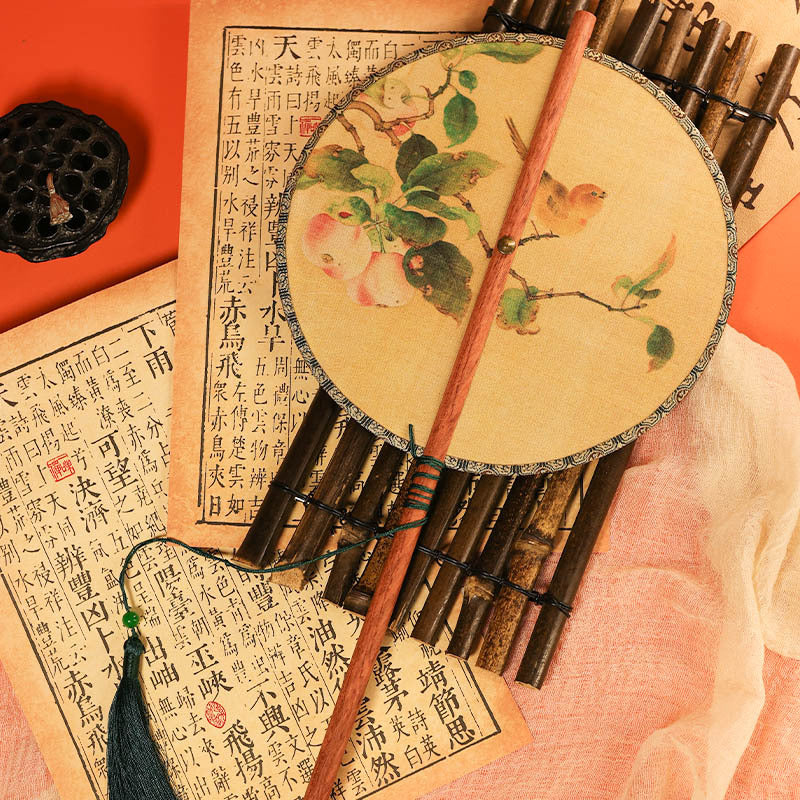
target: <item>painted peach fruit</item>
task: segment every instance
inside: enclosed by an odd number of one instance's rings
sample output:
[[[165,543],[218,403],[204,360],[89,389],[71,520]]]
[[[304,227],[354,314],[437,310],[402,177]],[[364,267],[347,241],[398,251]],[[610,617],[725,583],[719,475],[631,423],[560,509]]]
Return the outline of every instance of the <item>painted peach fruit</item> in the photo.
[[[302,239],[302,249],[307,258],[332,278],[347,280],[354,278],[364,271],[369,263],[372,252],[372,247],[368,236],[360,226],[350,226],[343,224],[326,213],[316,215],[310,220]]]
[[[387,253],[373,252],[366,270],[361,274],[347,282],[347,293],[353,301],[365,306],[382,306],[395,307],[405,305],[413,298],[415,290],[407,281],[403,268],[403,255],[399,253]]]

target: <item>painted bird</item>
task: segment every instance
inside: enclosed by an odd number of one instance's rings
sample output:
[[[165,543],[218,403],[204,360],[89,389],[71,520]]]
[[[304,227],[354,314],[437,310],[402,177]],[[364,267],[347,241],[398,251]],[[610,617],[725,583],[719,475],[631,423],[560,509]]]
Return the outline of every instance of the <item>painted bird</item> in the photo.
[[[601,210],[606,193],[600,187],[589,183],[577,185],[570,190],[544,170],[541,182],[534,199],[532,211],[537,222],[559,237],[571,235],[582,231],[590,219]],[[507,118],[506,122],[515,148],[523,161],[527,154],[527,148],[511,118]],[[539,235],[536,224],[532,219],[537,235]]]

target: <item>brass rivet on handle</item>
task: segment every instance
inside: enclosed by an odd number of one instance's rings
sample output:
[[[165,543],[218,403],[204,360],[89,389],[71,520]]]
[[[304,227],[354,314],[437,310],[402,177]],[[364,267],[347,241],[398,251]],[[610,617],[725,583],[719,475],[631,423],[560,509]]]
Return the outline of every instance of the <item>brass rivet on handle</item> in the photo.
[[[510,254],[517,248],[517,242],[512,237],[504,235],[499,238],[497,245],[499,252],[503,254]]]

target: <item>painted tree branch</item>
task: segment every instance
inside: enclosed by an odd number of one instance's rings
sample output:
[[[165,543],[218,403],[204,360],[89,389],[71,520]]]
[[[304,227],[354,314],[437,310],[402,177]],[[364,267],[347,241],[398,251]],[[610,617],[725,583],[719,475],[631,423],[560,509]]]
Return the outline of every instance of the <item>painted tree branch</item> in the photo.
[[[492,247],[488,242],[481,228],[479,229],[476,234],[483,247],[488,259],[492,256]],[[472,213],[476,213],[474,208],[469,200],[465,197],[463,193],[457,193],[454,195],[458,201],[459,200],[466,210]]]
[[[386,135],[394,147],[399,147],[401,143],[399,138],[393,129],[399,125],[409,125],[433,116],[435,104],[435,95],[425,88],[428,99],[428,107],[426,111],[404,117],[400,117],[390,120],[385,120],[373,106],[361,100],[354,100],[349,103],[347,109],[361,112],[370,118],[376,131]],[[344,114],[340,113],[339,118],[343,120]]]
[[[544,292],[532,291],[524,277],[511,268],[509,275],[521,283],[528,300],[541,300],[564,297],[577,297],[599,305],[611,312],[625,312],[645,308],[646,304],[640,304],[633,306],[626,306],[616,307],[578,290],[566,292]]]
[[[560,238],[559,235],[552,232],[544,233],[538,233],[538,232],[529,236],[521,238],[517,246],[520,247],[532,241],[536,241],[544,239],[555,239]]]
[[[337,118],[344,128],[349,132],[353,139],[357,150],[362,155],[364,155],[365,149],[364,145],[355,127],[347,118],[340,114]]]

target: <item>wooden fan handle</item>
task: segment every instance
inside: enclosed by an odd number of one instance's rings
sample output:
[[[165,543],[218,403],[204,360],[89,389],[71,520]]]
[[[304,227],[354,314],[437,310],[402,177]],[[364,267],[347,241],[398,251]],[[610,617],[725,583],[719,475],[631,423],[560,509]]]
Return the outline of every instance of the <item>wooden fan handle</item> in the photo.
[[[445,458],[494,318],[513,259],[516,243],[523,231],[548,156],[562,117],[595,22],[593,14],[582,11],[576,14],[557,65],[525,160],[501,229],[501,236],[491,258],[435,418],[425,450],[425,456],[441,461]],[[305,800],[328,800],[338,770],[407,569],[419,535],[420,526],[416,524],[396,536],[367,614],[324,737],[305,795]],[[406,507],[400,524],[421,523],[426,513],[424,509]],[[419,475],[417,479],[420,484],[435,490],[437,480]],[[514,246],[499,246],[510,239]]]

